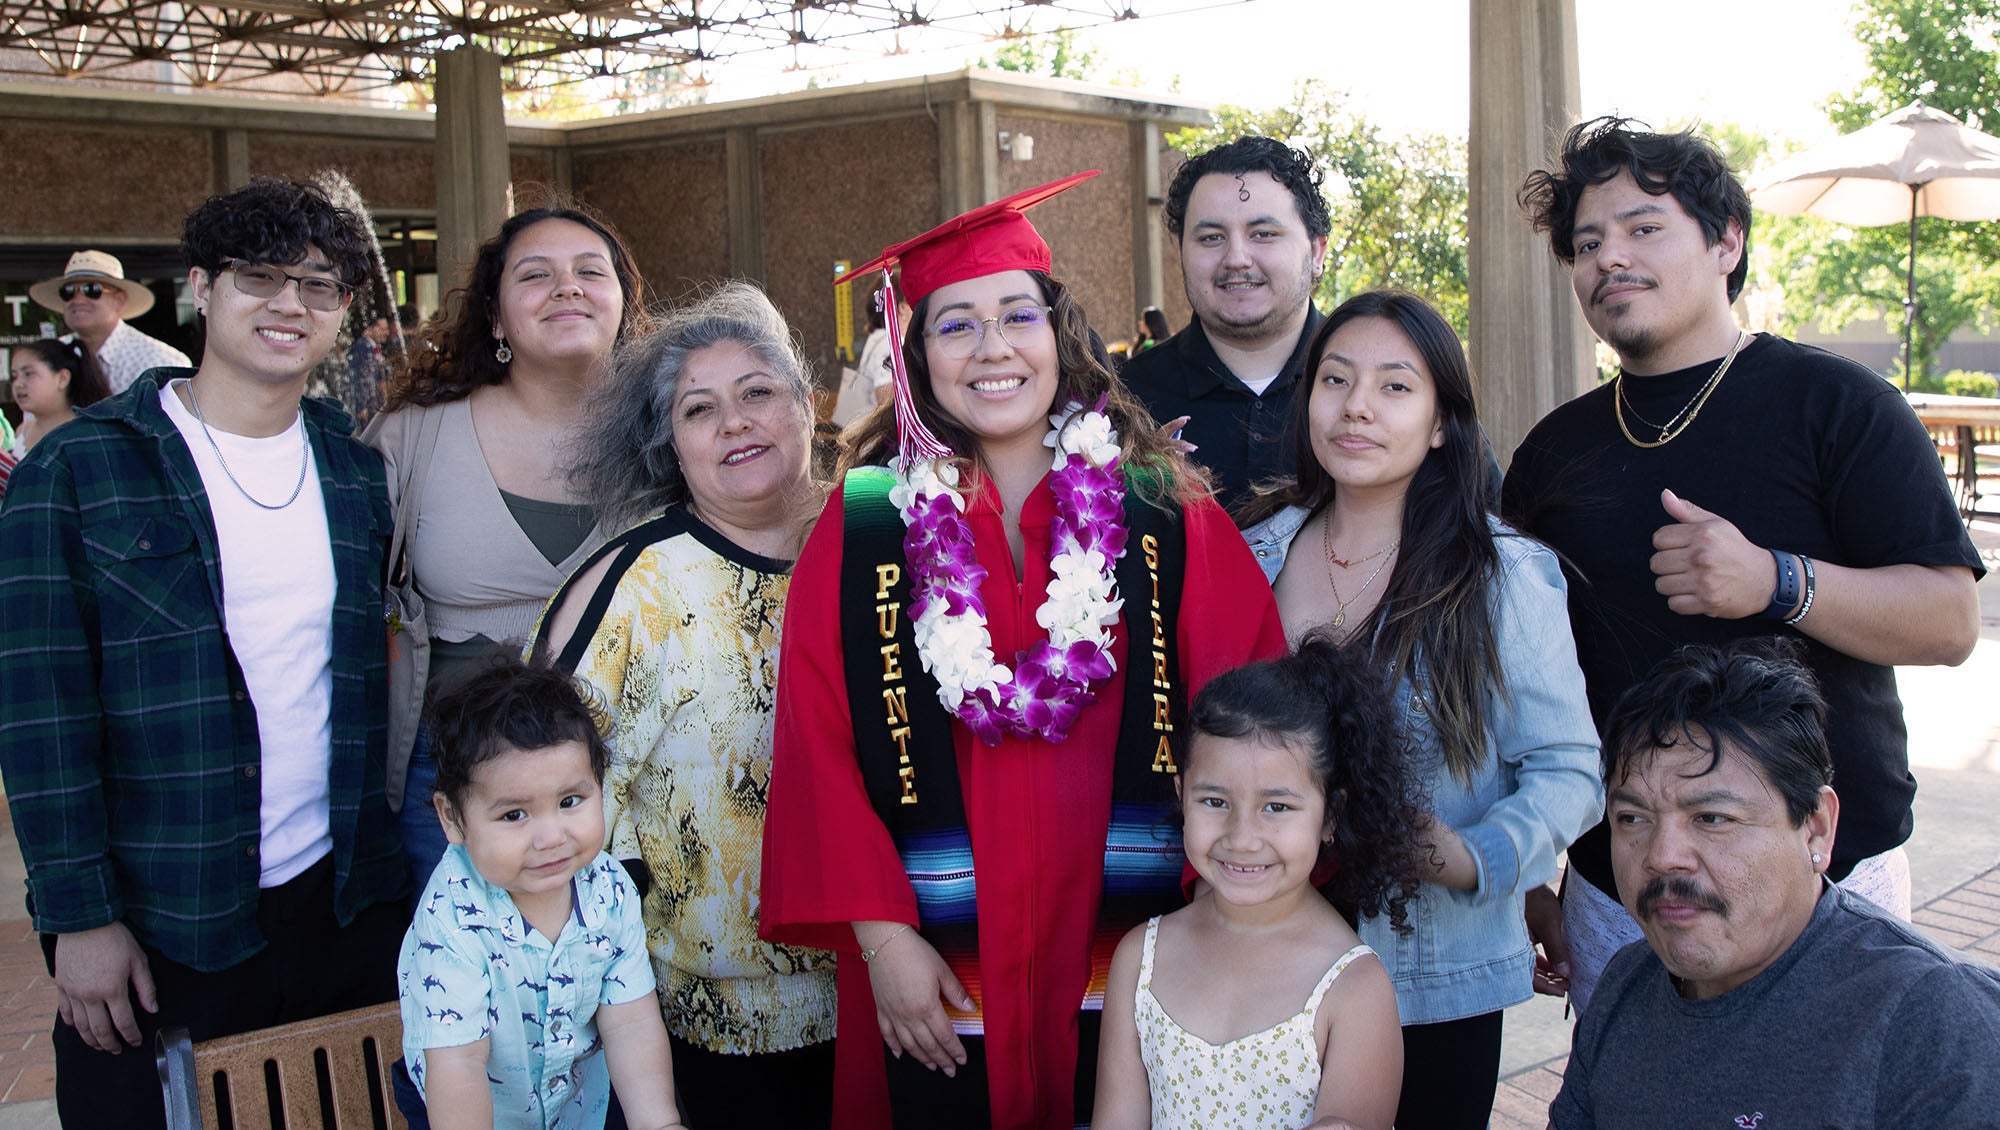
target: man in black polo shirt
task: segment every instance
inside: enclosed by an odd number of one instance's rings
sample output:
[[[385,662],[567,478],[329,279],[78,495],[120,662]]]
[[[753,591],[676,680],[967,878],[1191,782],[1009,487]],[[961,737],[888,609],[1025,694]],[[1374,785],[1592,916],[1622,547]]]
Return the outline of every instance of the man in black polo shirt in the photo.
[[[1250,136],[1222,145],[1186,162],[1172,181],[1165,207],[1165,228],[1179,243],[1184,286],[1195,315],[1187,326],[1163,344],[1137,355],[1121,376],[1160,422],[1188,416],[1181,438],[1199,448],[1192,457],[1211,472],[1222,505],[1232,508],[1253,484],[1289,472],[1281,441],[1313,331],[1323,318],[1310,301],[1324,266],[1331,216],[1320,190],[1321,176],[1305,153],[1268,137]]]

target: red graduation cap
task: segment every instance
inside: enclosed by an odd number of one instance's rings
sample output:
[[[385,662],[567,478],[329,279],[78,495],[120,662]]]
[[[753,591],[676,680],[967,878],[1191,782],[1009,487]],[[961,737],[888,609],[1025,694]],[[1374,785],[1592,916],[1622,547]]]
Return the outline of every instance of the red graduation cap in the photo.
[[[968,211],[912,239],[887,247],[879,257],[834,278],[836,286],[875,270],[883,272],[884,286],[880,300],[891,341],[901,340],[903,333],[896,307],[896,292],[890,270],[900,263],[906,300],[913,305],[943,286],[1008,270],[1049,271],[1052,252],[1024,214],[1025,210],[1099,174],[1100,170],[1090,170],[1030,189]],[[899,453],[905,462],[947,456],[952,452],[922,423],[914,402],[901,349],[890,349]]]
[[[835,278],[836,285],[875,270],[886,270],[901,262],[904,299],[913,305],[942,286],[1003,271],[1015,269],[1047,272],[1051,265],[1051,251],[1024,214],[1026,210],[1100,173],[1091,169],[970,210],[914,238],[888,247],[875,259]]]

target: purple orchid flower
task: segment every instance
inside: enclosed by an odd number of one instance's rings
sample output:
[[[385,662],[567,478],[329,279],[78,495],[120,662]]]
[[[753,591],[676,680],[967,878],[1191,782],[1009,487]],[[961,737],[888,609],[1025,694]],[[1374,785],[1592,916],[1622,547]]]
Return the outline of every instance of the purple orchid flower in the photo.
[[[954,713],[987,746],[996,746],[1008,735],[1062,742],[1084,708],[1097,700],[1091,685],[1115,671],[1109,651],[1093,639],[1079,641],[1059,650],[1045,639],[1019,654],[1010,683],[968,689]],[[907,526],[904,549],[913,577],[910,617],[919,619],[939,604],[953,617],[971,610],[986,616],[979,590],[988,574],[978,563],[972,528],[947,496],[915,499],[905,515]],[[1050,479],[1056,511],[1050,536],[1054,553],[1100,552],[1109,564],[1125,553],[1129,533],[1124,523],[1125,480],[1116,460],[1101,469],[1073,452]],[[1102,413],[1109,398],[1100,398],[1095,410]]]

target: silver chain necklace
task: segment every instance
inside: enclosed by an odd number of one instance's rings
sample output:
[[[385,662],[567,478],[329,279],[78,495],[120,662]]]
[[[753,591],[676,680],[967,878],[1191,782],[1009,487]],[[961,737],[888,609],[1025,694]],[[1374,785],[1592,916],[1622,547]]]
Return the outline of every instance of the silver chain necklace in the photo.
[[[301,492],[310,462],[309,438],[304,433],[302,408],[299,415],[299,423],[302,439],[302,456],[298,479],[291,493],[282,503],[268,504],[253,496],[234,475],[202,414],[193,382],[189,380],[186,384],[193,412],[225,475],[242,496],[260,508],[269,511],[282,510],[295,501]]]

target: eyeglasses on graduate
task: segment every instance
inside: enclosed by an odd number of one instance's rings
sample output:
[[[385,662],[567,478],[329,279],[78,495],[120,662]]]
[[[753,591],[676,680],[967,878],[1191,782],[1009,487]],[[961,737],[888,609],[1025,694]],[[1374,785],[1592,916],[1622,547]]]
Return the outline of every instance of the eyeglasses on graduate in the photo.
[[[950,358],[965,358],[973,355],[982,340],[987,324],[995,325],[1002,338],[1012,347],[1019,348],[1034,343],[1049,324],[1052,307],[1045,305],[1029,305],[1010,308],[996,316],[982,319],[963,315],[948,315],[938,322],[925,334],[937,342],[942,353]]]

